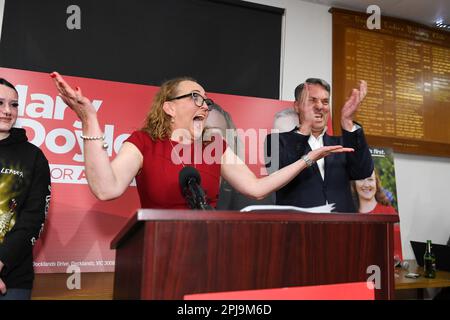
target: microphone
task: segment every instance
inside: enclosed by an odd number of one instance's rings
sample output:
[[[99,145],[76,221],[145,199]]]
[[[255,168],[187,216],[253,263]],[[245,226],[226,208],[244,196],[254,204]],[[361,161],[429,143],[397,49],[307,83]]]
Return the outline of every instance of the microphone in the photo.
[[[200,185],[201,179],[199,172],[195,168],[187,166],[180,171],[179,176],[179,184],[183,194],[188,204],[191,209],[214,210],[208,203],[206,199],[206,195],[204,191]]]

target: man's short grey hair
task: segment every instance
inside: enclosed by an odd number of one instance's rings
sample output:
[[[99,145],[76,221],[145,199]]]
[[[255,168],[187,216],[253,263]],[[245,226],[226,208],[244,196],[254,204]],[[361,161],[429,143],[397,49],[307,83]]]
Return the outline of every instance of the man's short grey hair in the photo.
[[[331,89],[329,83],[322,79],[318,78],[309,78],[305,80],[305,82],[298,85],[295,89],[294,93],[294,97],[296,101],[298,100],[302,92],[304,87],[304,83],[313,84],[314,84],[322,86],[330,95],[330,91]]]

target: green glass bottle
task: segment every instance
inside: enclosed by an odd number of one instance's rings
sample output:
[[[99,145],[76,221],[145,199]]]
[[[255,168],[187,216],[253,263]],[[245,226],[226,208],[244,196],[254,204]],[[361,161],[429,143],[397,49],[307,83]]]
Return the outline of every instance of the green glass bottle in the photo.
[[[432,251],[432,242],[431,240],[427,240],[426,249],[424,256],[424,277],[429,278],[435,278],[436,276],[436,260],[434,255]]]

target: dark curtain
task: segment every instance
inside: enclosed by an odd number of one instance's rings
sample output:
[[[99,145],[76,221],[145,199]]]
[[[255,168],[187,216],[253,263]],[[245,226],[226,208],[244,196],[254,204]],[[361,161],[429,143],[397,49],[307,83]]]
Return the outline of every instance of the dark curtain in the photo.
[[[207,91],[270,98],[279,98],[282,10],[277,8],[253,4],[241,1],[169,0],[41,0],[37,1],[23,0],[6,0],[5,6],[2,37],[0,45],[0,66],[5,67],[44,72],[58,71],[62,74],[123,82],[156,85],[172,77],[188,75],[197,79]],[[81,11],[81,30],[68,30],[66,20],[72,15],[65,12],[70,5],[78,5]]]

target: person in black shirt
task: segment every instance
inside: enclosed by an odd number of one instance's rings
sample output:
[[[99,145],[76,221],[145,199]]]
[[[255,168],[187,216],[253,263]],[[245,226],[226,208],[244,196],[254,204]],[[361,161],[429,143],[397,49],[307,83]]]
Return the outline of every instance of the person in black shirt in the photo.
[[[18,93],[12,84],[0,77],[0,300],[8,299],[30,299],[34,277],[33,262],[33,247],[42,232],[49,206],[51,189],[50,184],[50,173],[48,161],[40,149],[27,141],[26,130],[14,127],[18,114]]]

